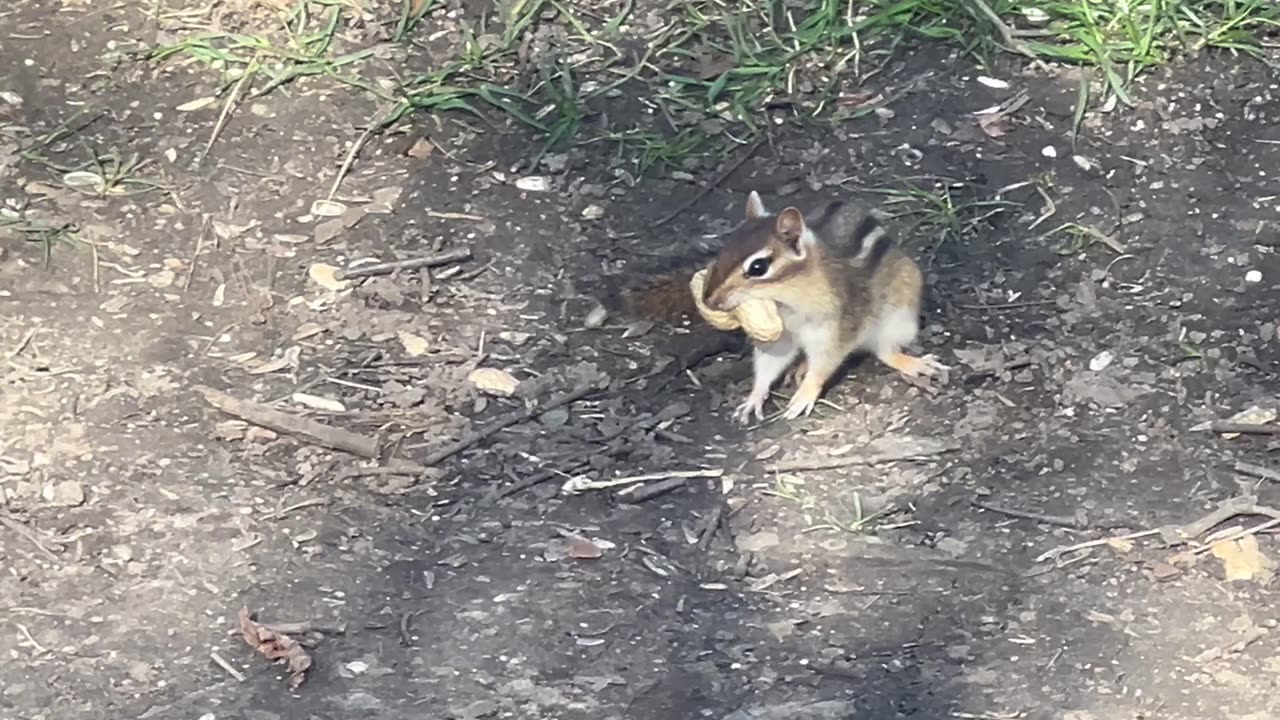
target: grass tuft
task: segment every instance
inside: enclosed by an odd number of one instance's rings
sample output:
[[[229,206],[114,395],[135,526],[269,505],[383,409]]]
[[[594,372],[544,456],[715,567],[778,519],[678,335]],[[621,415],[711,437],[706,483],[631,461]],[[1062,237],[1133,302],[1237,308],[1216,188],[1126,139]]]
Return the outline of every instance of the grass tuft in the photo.
[[[637,0],[590,3],[580,0],[506,0],[495,18],[502,27],[488,28],[485,20],[458,28],[440,0],[398,0],[383,24],[388,39],[410,50],[391,80],[371,75],[388,66],[374,46],[344,51],[346,33],[357,37],[369,13],[355,0],[298,0],[269,34],[206,32],[151,52],[156,62],[182,58],[222,72],[221,94],[254,69],[266,79],[247,96],[261,96],[305,78],[323,78],[353,87],[391,108],[376,126],[389,127],[414,112],[464,112],[490,124],[495,112],[543,135],[534,162],[548,151],[578,143],[610,142],[638,173],[696,169],[779,123],[836,123],[868,114],[889,100],[861,88],[901,45],[923,41],[948,43],[986,62],[1001,52],[1016,52],[1040,62],[1066,63],[1096,69],[1104,91],[1095,92],[1082,80],[1073,127],[1078,136],[1088,109],[1114,103],[1131,104],[1134,79],[1180,55],[1210,48],[1266,60],[1263,41],[1280,32],[1280,3],[1268,0],[811,0],[807,2],[697,0],[673,5],[666,15],[637,11]],[[408,71],[424,41],[432,45],[432,69]],[[442,54],[435,46],[443,36],[451,47]]]

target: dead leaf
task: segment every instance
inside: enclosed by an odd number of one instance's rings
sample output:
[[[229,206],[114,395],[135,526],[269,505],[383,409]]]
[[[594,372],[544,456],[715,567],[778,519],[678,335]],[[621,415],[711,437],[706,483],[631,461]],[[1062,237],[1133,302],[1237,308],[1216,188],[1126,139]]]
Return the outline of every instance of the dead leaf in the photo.
[[[297,403],[315,409],[330,412],[340,413],[346,411],[345,406],[339,401],[332,399],[300,392],[292,393],[291,399]]]
[[[703,80],[710,80],[718,77],[734,69],[736,65],[736,60],[734,56],[726,54],[717,56],[706,56],[700,59],[697,66],[698,77]]]
[[[1155,580],[1159,582],[1166,582],[1177,578],[1182,575],[1182,570],[1171,564],[1160,562],[1153,562],[1150,566]]]
[[[338,268],[322,263],[317,263],[310,266],[308,273],[310,278],[319,285],[325,289],[337,292],[346,289],[350,286],[350,282],[345,280],[340,280],[337,278]]]
[[[382,205],[393,209],[398,202],[403,193],[403,187],[399,186],[389,186],[375,190],[372,194],[374,204]]]
[[[269,659],[285,665],[290,673],[289,684],[291,689],[297,689],[305,680],[305,674],[312,666],[312,659],[298,642],[289,636],[271,630],[252,619],[246,606],[239,613],[240,626],[245,642]]]
[[[245,371],[251,375],[262,375],[297,366],[300,356],[300,348],[295,346],[288,349],[278,357],[267,361]]]
[[[468,379],[474,386],[482,391],[495,395],[504,396],[513,395],[519,384],[519,380],[506,371],[494,368],[478,368],[469,374]]]
[[[310,214],[322,217],[340,217],[348,210],[345,204],[335,201],[323,199],[318,199],[311,204]]]
[[[1266,424],[1274,421],[1277,417],[1276,410],[1254,406],[1232,416],[1227,422],[1242,424]],[[1233,439],[1239,437],[1240,433],[1224,433],[1220,436],[1224,439]]]
[[[346,226],[342,219],[338,218],[334,218],[321,223],[317,224],[313,231],[313,236],[317,244],[325,244],[337,238],[346,230]]]
[[[408,149],[405,154],[410,157],[421,160],[429,158],[434,152],[435,148],[434,144],[424,137],[414,142]]]
[[[1212,548],[1211,553],[1223,562],[1225,579],[1229,581],[1248,580],[1263,582],[1270,576],[1274,563],[1260,551],[1256,535],[1248,535],[1236,540],[1216,543]]]
[[[625,339],[640,337],[648,333],[653,328],[654,324],[652,321],[644,320],[638,320],[628,325],[621,337]]]
[[[216,102],[217,98],[213,96],[208,96],[200,98],[179,105],[174,109],[180,112],[189,112],[198,110],[210,106]]]
[[[1002,137],[1007,134],[1011,129],[1011,125],[1005,115],[997,113],[988,114],[980,116],[978,120],[978,125],[987,136],[993,139]]]
[[[397,335],[405,350],[410,356],[417,357],[426,354],[429,349],[429,344],[427,340],[415,334],[403,330],[397,331]]]
[[[317,323],[307,322],[299,326],[291,336],[291,340],[296,341],[300,341],[317,335],[324,332],[325,328]]]
[[[577,559],[597,559],[603,556],[603,549],[591,540],[582,536],[571,534],[566,534],[565,537],[568,543],[568,556]]]

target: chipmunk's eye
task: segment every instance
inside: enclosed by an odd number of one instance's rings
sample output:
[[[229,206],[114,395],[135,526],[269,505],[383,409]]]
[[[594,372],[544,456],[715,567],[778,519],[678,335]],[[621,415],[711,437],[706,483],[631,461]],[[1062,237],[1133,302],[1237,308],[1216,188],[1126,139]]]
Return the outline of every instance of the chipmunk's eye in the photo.
[[[747,277],[756,278],[763,277],[769,270],[770,266],[770,262],[768,258],[761,257],[753,260],[748,266],[746,270]]]

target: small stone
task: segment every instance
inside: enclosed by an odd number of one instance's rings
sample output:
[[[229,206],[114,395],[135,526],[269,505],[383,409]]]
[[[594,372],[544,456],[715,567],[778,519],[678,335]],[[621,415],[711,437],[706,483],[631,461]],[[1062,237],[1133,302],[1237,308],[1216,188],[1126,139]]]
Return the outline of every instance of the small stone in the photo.
[[[780,540],[778,533],[770,531],[761,531],[761,532],[739,535],[736,539],[736,544],[739,550],[743,552],[756,552],[773,547],[779,544]]]
[[[594,205],[588,205],[582,212],[582,218],[589,220],[595,220],[603,218],[605,214],[604,210],[601,206],[592,204]]]
[[[42,495],[45,500],[51,504],[63,507],[72,507],[82,505],[86,498],[83,487],[78,481],[65,481],[45,486]]]
[[[961,556],[967,551],[968,543],[953,537],[945,537],[936,542],[936,548],[946,553],[955,557]]]
[[[544,192],[550,189],[551,184],[548,178],[541,176],[530,176],[519,178],[515,184],[520,190],[535,192]]]
[[[1250,270],[1246,273],[1245,278],[1246,282],[1251,283],[1256,283],[1261,282],[1262,278],[1262,273],[1257,270]]]
[[[1057,158],[1057,149],[1050,145],[1051,146],[1045,146],[1042,150],[1042,155],[1047,158]]]
[[[608,318],[609,312],[601,305],[596,305],[587,315],[583,322],[585,328],[594,329],[602,327]]]

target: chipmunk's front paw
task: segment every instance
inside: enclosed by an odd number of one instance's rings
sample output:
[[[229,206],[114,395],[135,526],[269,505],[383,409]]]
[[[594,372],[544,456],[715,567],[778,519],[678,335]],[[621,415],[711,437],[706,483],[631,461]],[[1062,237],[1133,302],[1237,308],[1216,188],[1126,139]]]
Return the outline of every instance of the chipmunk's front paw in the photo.
[[[768,397],[767,393],[761,394],[753,392],[748,398],[735,409],[734,416],[735,421],[744,424],[750,424],[753,416],[762,422],[764,418],[764,404]]]
[[[810,414],[816,405],[820,395],[820,391],[813,391],[802,384],[792,397],[782,416],[785,420],[793,420]]]

